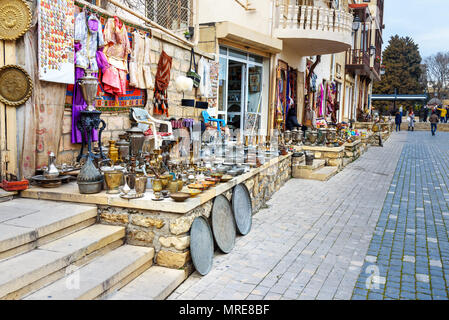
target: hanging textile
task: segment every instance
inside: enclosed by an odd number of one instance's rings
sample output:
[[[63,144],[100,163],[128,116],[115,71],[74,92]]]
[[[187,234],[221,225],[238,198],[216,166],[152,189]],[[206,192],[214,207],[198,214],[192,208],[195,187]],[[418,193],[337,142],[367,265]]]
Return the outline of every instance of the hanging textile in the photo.
[[[39,169],[48,164],[48,154],[51,152],[58,154],[61,135],[64,110],[64,104],[66,85],[63,84],[40,81],[38,77],[38,63],[36,55],[38,51],[37,40],[38,36],[36,18],[36,12],[33,18],[32,26],[24,36],[24,55],[25,63],[24,68],[33,78],[34,86],[31,98],[25,103],[24,107],[23,146],[21,154],[21,166],[22,174],[25,178],[29,178],[35,174],[35,170]]]
[[[108,60],[110,66],[104,71],[102,80],[105,91],[114,95],[118,102],[118,96],[126,94],[128,67],[127,65],[128,61],[128,56],[131,52],[129,37],[125,25],[116,17],[112,18],[109,18],[106,23],[104,33],[104,38],[106,45],[103,51]]]
[[[130,87],[127,77],[125,75],[126,87],[125,93],[119,96],[109,93],[110,87],[100,82],[97,93],[97,98],[95,104],[96,109],[100,111],[129,112],[129,109],[133,107],[144,107],[147,95],[145,90],[134,87]],[[149,65],[149,52],[151,49],[151,43],[149,38],[147,37],[145,44],[145,57],[144,70],[150,70],[150,73],[145,73],[146,77],[150,79],[148,88],[153,88],[153,80],[150,78],[151,72]],[[74,85],[68,85],[67,88],[65,106],[68,107],[72,107],[74,96]],[[128,41],[131,47],[132,41],[132,32],[137,28],[125,25],[124,26],[127,31]],[[102,30],[104,30],[109,17],[101,14],[99,20],[101,24]],[[104,70],[100,66],[99,75],[99,80],[103,78]],[[76,5],[75,8],[78,15],[82,12],[80,6]],[[119,80],[116,85],[120,86],[120,75],[117,76]],[[148,82],[146,78],[144,82]],[[96,61],[100,60],[97,57]],[[147,42],[148,44],[148,50],[147,47]]]
[[[140,33],[139,31],[135,30],[132,35],[133,35],[132,51],[129,63],[129,79],[130,77],[129,85],[135,87],[139,88],[144,89],[146,88],[143,70],[143,65],[145,49],[145,36]]]
[[[159,61],[156,75],[154,91],[154,98],[153,102],[154,108],[154,113],[159,115],[164,114],[168,117],[168,102],[167,91],[170,80],[170,74],[172,63],[172,58],[167,55],[165,51],[162,51]]]
[[[198,73],[201,77],[201,79],[199,87],[199,91],[201,96],[206,98],[210,98],[212,96],[211,79],[210,74],[211,68],[211,64],[203,57],[201,57],[198,63]]]

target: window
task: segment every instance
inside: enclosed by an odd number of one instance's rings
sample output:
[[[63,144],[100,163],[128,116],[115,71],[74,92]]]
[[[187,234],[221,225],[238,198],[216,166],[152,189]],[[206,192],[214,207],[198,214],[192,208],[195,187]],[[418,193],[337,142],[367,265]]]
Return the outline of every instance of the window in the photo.
[[[146,14],[147,18],[155,22],[168,29],[172,30],[187,29],[188,27],[193,25],[192,0],[146,0]]]

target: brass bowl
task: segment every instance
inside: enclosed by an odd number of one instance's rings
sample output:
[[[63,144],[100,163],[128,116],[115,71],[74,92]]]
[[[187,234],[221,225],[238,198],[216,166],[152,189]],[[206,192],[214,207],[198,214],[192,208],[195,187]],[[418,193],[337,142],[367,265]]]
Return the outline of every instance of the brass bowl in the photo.
[[[200,183],[195,183],[197,184],[192,184],[188,185],[188,188],[191,189],[195,189],[200,190],[202,191],[206,189],[206,186],[205,185]]]
[[[170,197],[176,202],[183,202],[189,198],[191,197],[190,193],[182,192],[178,192],[170,194]]]
[[[229,175],[224,175],[223,177],[222,175],[221,182],[227,182],[233,179],[233,176]]]
[[[197,196],[198,194],[202,193],[202,191],[198,189],[189,189],[187,192],[192,198]]]

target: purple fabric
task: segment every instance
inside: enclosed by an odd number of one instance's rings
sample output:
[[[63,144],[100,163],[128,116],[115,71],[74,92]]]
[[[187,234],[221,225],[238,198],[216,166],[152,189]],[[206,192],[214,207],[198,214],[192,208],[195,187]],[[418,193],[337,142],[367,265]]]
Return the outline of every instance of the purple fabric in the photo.
[[[84,99],[82,94],[81,89],[78,83],[77,80],[85,75],[85,70],[77,67],[75,70],[75,81],[73,97],[72,112],[72,140],[71,138],[73,144],[82,143],[82,132],[78,129],[76,125],[80,118],[81,112],[83,110],[88,106]],[[98,132],[94,129],[92,133],[92,141],[98,141]],[[96,77],[99,75],[96,73],[91,74]]]
[[[98,21],[94,19],[89,19],[87,24],[91,32],[95,32],[98,31]]]
[[[105,70],[109,67],[109,64],[105,55],[102,51],[103,50],[98,50],[96,53],[96,57],[98,68],[102,70],[104,74]]]

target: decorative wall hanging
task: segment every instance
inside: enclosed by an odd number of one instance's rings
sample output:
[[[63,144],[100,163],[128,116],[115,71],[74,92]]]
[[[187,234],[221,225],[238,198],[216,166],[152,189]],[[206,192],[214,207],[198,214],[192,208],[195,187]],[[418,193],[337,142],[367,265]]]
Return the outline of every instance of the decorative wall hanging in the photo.
[[[39,48],[38,59],[39,69],[39,79],[46,81],[59,83],[74,84],[75,71],[74,60],[75,53],[74,44],[74,21],[75,17],[74,12],[75,8],[74,4],[74,0],[39,0],[38,11],[39,9],[39,36],[38,40]]]
[[[29,29],[31,25],[31,10],[28,4],[23,0],[0,0],[0,40],[14,40],[20,37],[26,33]]]
[[[33,84],[31,78],[27,72],[21,67],[16,65],[7,65],[0,68],[0,101],[9,106],[18,106],[23,104],[28,100],[32,93]]]

